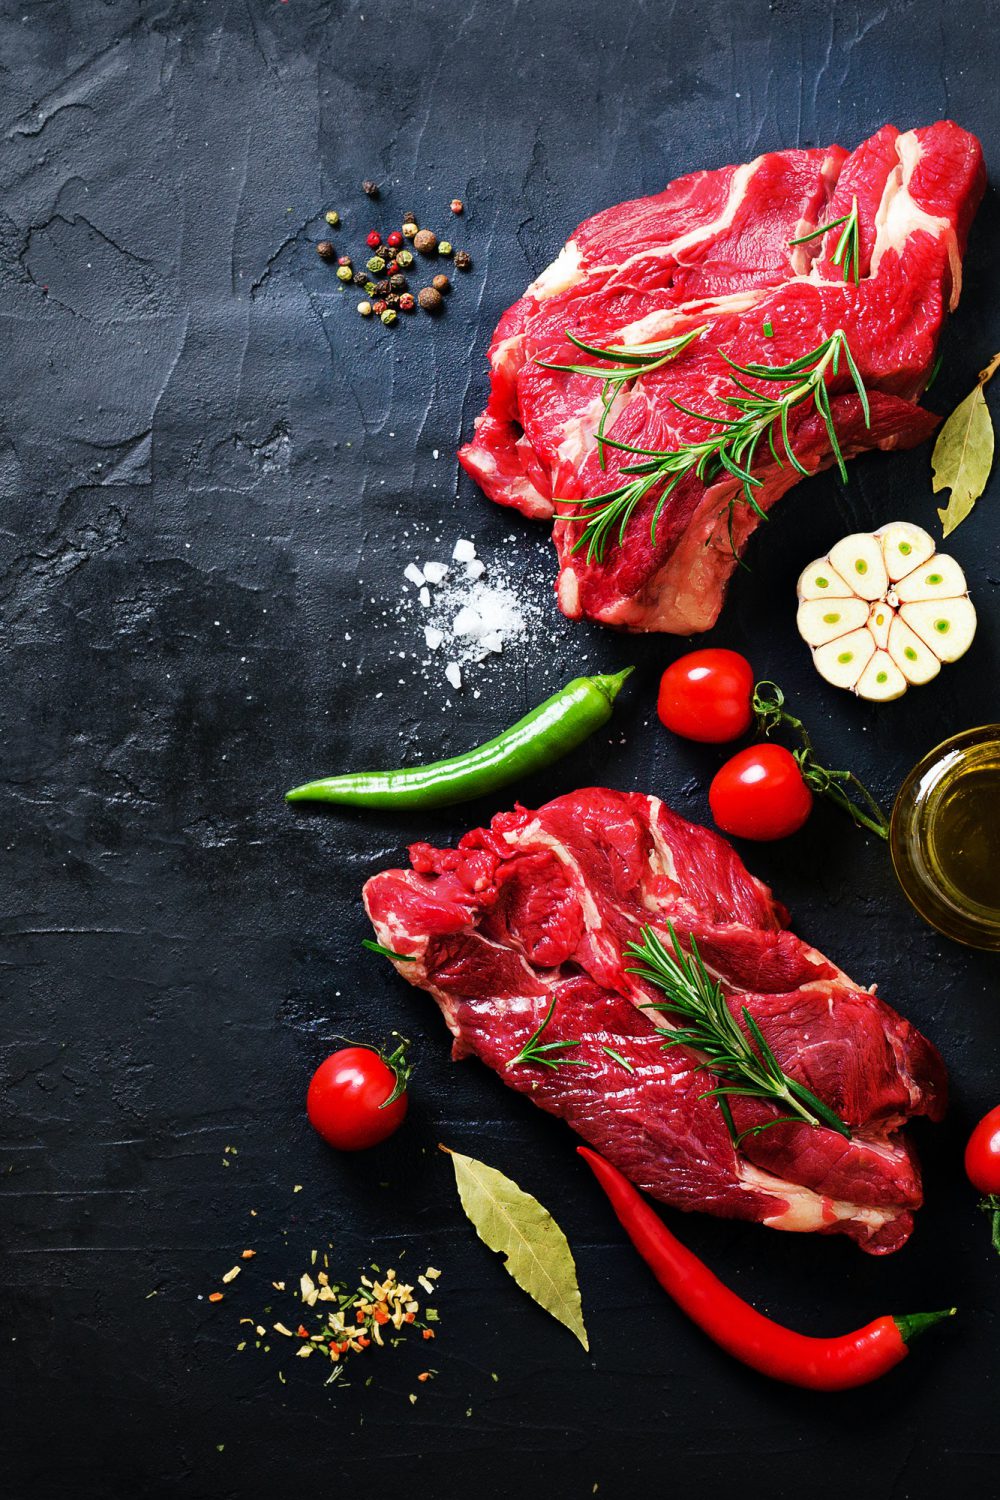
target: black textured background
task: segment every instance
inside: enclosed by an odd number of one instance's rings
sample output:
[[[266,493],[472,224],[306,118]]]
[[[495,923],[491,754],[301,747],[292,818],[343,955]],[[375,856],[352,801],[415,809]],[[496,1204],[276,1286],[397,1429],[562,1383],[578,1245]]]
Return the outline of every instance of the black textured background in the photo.
[[[600,1496],[996,1493],[999,1265],[960,1169],[969,1124],[1000,1095],[996,960],[954,947],[920,924],[896,889],[885,852],[821,809],[798,839],[746,853],[792,908],[797,929],[879,990],[942,1045],[955,1085],[948,1123],[920,1131],[929,1198],[910,1246],[882,1262],[848,1244],[693,1218],[679,1223],[686,1240],[761,1307],[816,1333],[853,1326],[878,1312],[960,1303],[962,1316],[877,1388],[827,1399],[770,1385],[721,1356],[665,1301],[619,1232],[567,1133],[474,1063],[454,1067],[437,1011],[361,948],[360,883],[416,836],[446,840],[496,810],[489,804],[415,818],[291,815],[280,793],[310,773],[461,748],[495,731],[584,665],[640,664],[609,733],[518,792],[530,803],[590,780],[655,791],[698,820],[717,754],[669,739],[650,718],[656,674],[684,643],[625,639],[562,621],[548,597],[553,562],[540,529],[486,504],[452,459],[485,395],[484,347],[496,318],[586,213],[692,170],[795,144],[854,143],[889,119],[904,127],[948,114],[979,133],[997,170],[996,5],[706,2],[693,6],[572,0],[454,5],[445,0],[141,5],[77,0],[0,11],[0,691],[3,708],[3,1375],[4,1491],[12,1496],[284,1497],[295,1494]],[[749,651],[761,673],[781,678],[835,764],[850,761],[889,799],[909,765],[943,734],[1000,715],[997,486],[953,540],[982,616],[974,651],[932,686],[878,709],[823,687],[793,629],[796,572],[845,531],[905,515],[936,528],[925,451],[857,462],[846,490],[829,474],[799,488],[758,537],[712,640]],[[341,1392],[323,1390],[316,1365],[235,1351],[240,1317],[261,1311],[271,1278],[292,1277],[329,1241],[335,1270],[348,1277],[368,1260],[443,1268],[439,1341],[373,1361]],[[520,559],[545,621],[534,642],[471,674],[460,696],[423,673],[416,615],[397,611],[406,561],[447,554],[458,535],[474,536],[486,561]],[[456,192],[469,207],[454,235],[476,258],[439,324],[365,325],[312,248],[336,205],[347,245],[410,208],[440,228]],[[520,1295],[460,1214],[440,1139],[509,1171],[556,1213],[576,1250],[592,1356]],[[394,1026],[415,1037],[419,1066],[408,1128],[374,1155],[338,1160],[311,1134],[301,1109],[307,1078],[338,1032],[378,1041]],[[946,410],[1000,342],[997,199],[992,188],[977,221],[933,404]],[[260,1252],[221,1305],[202,1300],[246,1243]],[[384,185],[377,207],[357,190],[368,175]]]

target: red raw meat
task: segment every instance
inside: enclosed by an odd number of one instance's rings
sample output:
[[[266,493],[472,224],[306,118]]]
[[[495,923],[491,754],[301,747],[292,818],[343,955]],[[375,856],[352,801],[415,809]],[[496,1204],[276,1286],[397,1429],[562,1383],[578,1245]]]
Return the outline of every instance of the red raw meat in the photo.
[[[620,391],[606,433],[617,441],[662,452],[708,435],[707,423],[677,410],[674,401],[712,416],[731,416],[721,397],[734,391],[723,352],[740,364],[784,365],[843,329],[871,400],[873,421],[867,427],[846,371],[828,381],[835,429],[846,458],[871,448],[912,447],[929,437],[939,419],[915,405],[929,378],[944,317],[958,302],[967,233],[986,184],[982,153],[976,138],[948,121],[902,134],[888,125],[848,156],[840,147],[767,153],[749,164],[681,177],[658,195],[618,205],[584,221],[555,260],[500,319],[490,348],[491,396],[459,460],[493,500],[544,520],[557,515],[554,500],[596,497],[616,487],[631,456],[607,447],[602,470],[596,444],[601,382],[542,368],[537,361],[594,364],[567,340],[567,331],[595,346],[652,343],[707,324],[707,331],[674,360]],[[706,486],[691,474],[672,491],[652,543],[649,520],[659,492],[650,492],[630,520],[624,547],[610,543],[602,560],[586,560],[579,521],[557,518],[552,531],[561,566],[556,593],[563,612],[635,631],[700,632],[716,622],[729,576],[760,518],[738,498],[732,542],[727,519],[740,482],[728,475]],[[789,242],[849,212],[858,199],[860,249],[857,286],[831,261],[840,230],[795,247]],[[804,466],[815,472],[834,461],[825,426],[806,404],[794,410],[789,436]],[[787,462],[782,469],[769,459],[754,468],[763,485],[755,494],[764,512],[801,477]]]
[[[786,928],[787,915],[721,837],[684,821],[653,796],[591,788],[561,797],[534,812],[520,807],[465,835],[455,850],[412,845],[410,870],[386,870],[367,882],[363,898],[381,944],[413,960],[397,962],[400,975],[434,995],[453,1034],[455,1058],[474,1054],[542,1108],[566,1120],[584,1139],[653,1196],[680,1208],[757,1221],[784,1230],[847,1233],[869,1252],[886,1253],[905,1243],[922,1198],[918,1163],[902,1128],[911,1115],[942,1116],[946,1098],[946,1074],[936,1049],[897,1013]],[[710,1086],[694,1052],[662,1044],[671,1019],[641,1003],[663,997],[624,970],[623,947],[648,923],[665,937],[668,919],[684,944],[693,934],[709,971],[719,976],[735,1016],[747,1006],[786,1072],[816,1093],[851,1129],[851,1140],[826,1127],[779,1123],[734,1147],[717,1101],[701,1097]],[[508,1066],[556,1000],[544,1039],[580,1041],[570,1055],[585,1066]],[[761,1100],[733,1099],[731,1108],[738,1131],[775,1118],[779,1111]],[[607,1046],[629,1061],[631,1074],[606,1053]]]

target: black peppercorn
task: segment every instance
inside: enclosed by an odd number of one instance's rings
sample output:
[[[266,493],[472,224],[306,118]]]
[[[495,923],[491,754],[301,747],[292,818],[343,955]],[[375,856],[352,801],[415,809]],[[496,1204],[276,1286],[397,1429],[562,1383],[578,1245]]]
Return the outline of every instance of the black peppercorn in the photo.
[[[389,279],[381,279],[376,284],[376,293],[381,298],[387,297],[391,289],[391,285]]]
[[[457,269],[464,271],[470,270],[472,264],[471,257],[467,251],[460,250],[455,253],[454,259],[454,263]]]
[[[365,194],[371,198],[378,198],[379,190],[377,183],[371,180],[364,180],[362,184],[362,189]]]
[[[321,259],[331,262],[336,258],[335,248],[331,242],[327,241],[322,241],[316,244],[316,250]]]
[[[368,272],[361,270],[354,272],[353,280],[355,284],[362,287],[366,286],[369,280]]]
[[[400,305],[400,296],[391,294],[385,299],[386,303],[389,308],[398,309]]]
[[[399,293],[406,292],[408,285],[406,277],[400,273],[396,273],[390,277],[390,287],[393,292]]]

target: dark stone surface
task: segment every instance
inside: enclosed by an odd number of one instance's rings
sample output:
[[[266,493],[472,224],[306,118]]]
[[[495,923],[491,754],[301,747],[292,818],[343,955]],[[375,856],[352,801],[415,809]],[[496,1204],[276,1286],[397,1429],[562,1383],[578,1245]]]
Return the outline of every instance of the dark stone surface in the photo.
[[[32,1497],[371,1495],[838,1495],[861,1487],[901,1498],[995,1489],[999,1267],[959,1165],[968,1126],[1000,1093],[995,961],[941,941],[907,910],[883,851],[822,810],[799,839],[748,854],[793,910],[797,928],[919,1023],[945,1051],[955,1099],[947,1124],[920,1132],[929,1201],[908,1249],[881,1263],[842,1243],[693,1218],[680,1225],[688,1242],[761,1307],[816,1333],[852,1326],[877,1312],[961,1303],[962,1316],[877,1389],[828,1400],[766,1384],[716,1352],[660,1295],[613,1221],[566,1133],[476,1065],[452,1066],[438,1014],[361,949],[360,882],[417,835],[445,840],[493,811],[487,804],[419,818],[291,816],[280,792],[326,768],[459,749],[506,723],[583,664],[642,665],[609,735],[520,791],[528,802],[592,780],[656,791],[700,819],[717,753],[670,741],[650,720],[655,674],[683,643],[621,638],[561,621],[548,599],[552,563],[541,531],[484,503],[452,458],[485,393],[484,348],[496,317],[584,214],[688,171],[796,143],[855,142],[889,118],[906,127],[950,113],[999,151],[994,5],[707,2],[695,7],[574,3],[137,4],[75,1],[2,7],[0,178],[3,804],[3,1340],[5,1494]],[[758,539],[713,639],[751,652],[761,673],[781,677],[834,764],[849,761],[888,798],[911,763],[942,734],[999,715],[996,487],[953,540],[982,614],[975,650],[934,685],[880,710],[821,687],[793,630],[796,572],[846,530],[906,515],[936,527],[926,451],[856,463],[846,490],[829,474],[797,490]],[[368,1260],[443,1268],[439,1342],[383,1356],[340,1393],[322,1389],[315,1365],[234,1351],[241,1317],[261,1312],[271,1278],[292,1277],[329,1241],[334,1270],[348,1277]],[[545,617],[535,642],[474,675],[459,699],[421,673],[416,616],[395,614],[405,562],[472,534],[484,559],[517,558]],[[329,205],[344,215],[337,246],[413,207],[441,230],[454,193],[469,205],[453,236],[476,260],[438,324],[364,325],[314,250]],[[439,1139],[505,1168],[553,1209],[577,1255],[593,1355],[521,1297],[460,1214]],[[337,1033],[380,1040],[395,1026],[415,1037],[419,1066],[409,1127],[373,1156],[336,1160],[308,1130],[301,1106],[307,1078]],[[978,220],[934,404],[945,410],[1000,342],[996,281],[997,205],[992,190]],[[220,1306],[202,1300],[246,1243],[260,1252]],[[358,190],[368,175],[384,185],[378,205]]]

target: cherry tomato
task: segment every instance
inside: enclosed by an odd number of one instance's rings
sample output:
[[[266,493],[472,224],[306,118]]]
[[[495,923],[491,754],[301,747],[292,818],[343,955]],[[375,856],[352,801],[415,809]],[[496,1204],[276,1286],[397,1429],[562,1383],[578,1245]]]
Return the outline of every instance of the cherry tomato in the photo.
[[[988,1195],[1000,1195],[1000,1105],[985,1115],[973,1131],[966,1148],[965,1157],[965,1169],[970,1182],[982,1193]]]
[[[792,754],[779,744],[762,743],[738,752],[723,765],[714,777],[709,790],[709,801],[715,821],[723,831],[737,836],[763,841],[778,839],[796,832],[806,822],[812,808],[813,797]]]
[[[309,1085],[306,1104],[309,1121],[328,1144],[340,1150],[355,1151],[376,1145],[394,1133],[403,1122],[408,1108],[406,1085],[408,1071],[403,1060],[405,1044],[386,1059],[376,1049],[355,1045],[343,1048],[328,1057],[316,1070]]]
[[[753,668],[744,656],[730,650],[713,648],[698,650],[681,657],[665,670],[661,680],[658,698],[658,714],[665,727],[685,738],[708,743],[723,743],[739,737],[749,729],[753,717],[751,702],[754,684]]]

